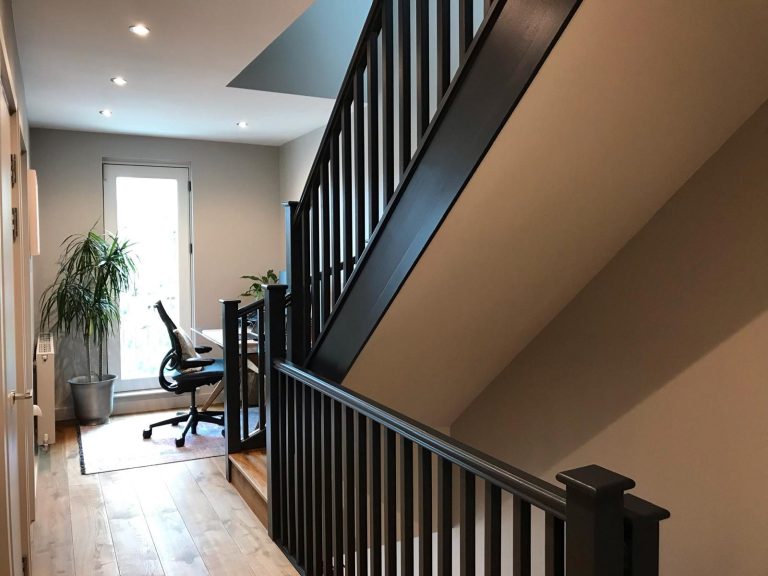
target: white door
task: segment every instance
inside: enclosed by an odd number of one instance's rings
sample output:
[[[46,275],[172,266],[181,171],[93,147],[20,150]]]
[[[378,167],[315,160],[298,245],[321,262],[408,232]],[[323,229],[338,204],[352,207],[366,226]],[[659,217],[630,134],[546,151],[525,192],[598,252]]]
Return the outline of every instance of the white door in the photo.
[[[153,305],[161,299],[172,320],[189,332],[192,322],[190,211],[189,168],[104,164],[104,220],[106,229],[131,242],[136,268],[134,287],[120,298],[121,323],[119,333],[109,341],[108,371],[120,376],[116,389],[121,391],[157,388],[158,369],[164,354],[169,348],[168,334]]]
[[[17,402],[13,399],[17,392],[16,379],[14,300],[14,272],[11,187],[11,129],[8,103],[3,90],[0,99],[0,222],[2,226],[0,234],[0,273],[2,277],[0,283],[0,375],[3,406],[0,410],[0,433],[4,434],[0,442],[0,480],[3,484],[0,490],[0,575],[22,576],[21,559],[19,485],[17,427]]]

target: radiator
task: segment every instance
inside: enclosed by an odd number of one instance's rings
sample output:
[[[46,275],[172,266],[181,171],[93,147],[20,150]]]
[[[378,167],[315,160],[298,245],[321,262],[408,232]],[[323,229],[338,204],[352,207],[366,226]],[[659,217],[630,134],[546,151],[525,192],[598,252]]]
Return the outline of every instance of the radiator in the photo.
[[[55,444],[55,354],[53,338],[51,334],[41,334],[38,338],[36,350],[36,384],[35,403],[40,409],[42,413],[37,419],[37,441],[39,445]]]

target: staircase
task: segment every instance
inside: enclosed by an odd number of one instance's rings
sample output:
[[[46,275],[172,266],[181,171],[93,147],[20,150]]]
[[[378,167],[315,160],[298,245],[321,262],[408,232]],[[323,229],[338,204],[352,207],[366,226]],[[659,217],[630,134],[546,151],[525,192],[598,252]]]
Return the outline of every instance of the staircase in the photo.
[[[659,523],[669,512],[625,492],[635,486],[633,480],[594,465],[559,473],[564,490],[466,446],[408,417],[339,385],[576,10],[579,0],[459,0],[456,12],[449,0],[374,0],[300,201],[286,205],[288,286],[267,286],[266,299],[240,309],[238,301],[223,301],[228,476],[267,525],[271,536],[303,574],[404,574],[451,573],[474,574],[478,566],[489,576],[502,573],[502,537],[512,541],[511,572],[527,576],[536,566],[531,543],[543,540],[545,574],[648,576],[658,574]],[[257,351],[248,349],[249,332],[256,334]],[[255,398],[247,377],[255,372]],[[476,525],[482,526],[482,545],[477,544]],[[453,549],[454,531],[458,531],[459,548]]]

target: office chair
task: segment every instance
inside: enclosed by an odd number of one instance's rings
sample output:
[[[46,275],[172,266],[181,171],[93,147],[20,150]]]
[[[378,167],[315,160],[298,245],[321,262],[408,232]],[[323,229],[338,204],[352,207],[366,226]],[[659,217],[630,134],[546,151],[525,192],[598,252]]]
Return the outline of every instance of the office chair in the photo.
[[[193,434],[197,434],[197,426],[200,421],[224,426],[223,411],[211,411],[199,412],[196,405],[195,394],[198,387],[219,383],[223,377],[223,361],[203,358],[193,358],[185,359],[182,350],[182,346],[178,335],[174,332],[177,328],[165,310],[162,302],[158,301],[155,306],[168,332],[171,348],[163,358],[159,371],[159,382],[162,388],[176,394],[191,393],[191,401],[189,411],[168,419],[154,423],[142,431],[145,440],[151,437],[153,428],[170,424],[174,426],[186,421],[186,425],[182,433],[175,441],[177,447],[184,447],[186,434],[191,430]],[[209,353],[212,347],[199,346],[194,348],[197,353]],[[165,377],[170,372],[171,380]]]

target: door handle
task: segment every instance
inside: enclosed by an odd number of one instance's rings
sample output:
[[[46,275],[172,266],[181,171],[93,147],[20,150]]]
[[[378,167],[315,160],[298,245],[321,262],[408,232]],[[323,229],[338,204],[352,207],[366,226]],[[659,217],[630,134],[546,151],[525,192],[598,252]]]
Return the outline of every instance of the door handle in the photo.
[[[15,392],[10,393],[9,396],[13,403],[15,404],[17,400],[23,400],[32,399],[34,393],[30,390],[23,393],[19,393]]]

